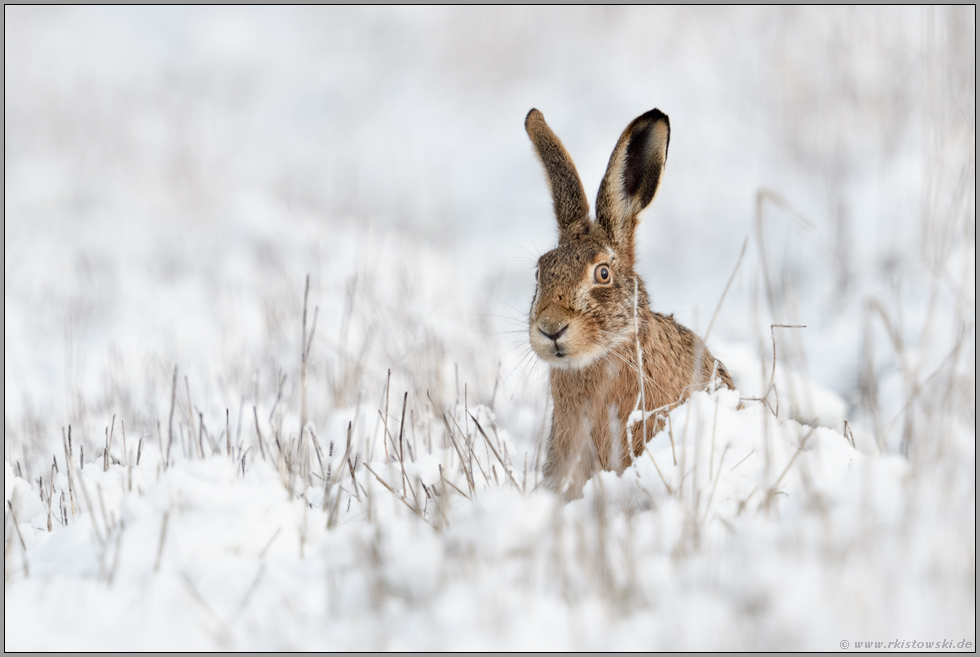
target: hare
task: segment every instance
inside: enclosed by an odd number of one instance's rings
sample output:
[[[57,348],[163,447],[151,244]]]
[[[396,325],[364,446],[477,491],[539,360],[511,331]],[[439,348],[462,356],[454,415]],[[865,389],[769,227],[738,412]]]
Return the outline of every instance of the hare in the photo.
[[[559,230],[559,245],[538,259],[536,289],[529,316],[530,346],[550,367],[550,385],[553,402],[553,419],[544,472],[546,486],[570,499],[581,496],[584,484],[598,469],[622,471],[644,450],[645,444],[663,425],[662,414],[688,397],[692,390],[705,388],[715,380],[733,389],[735,385],[723,364],[715,360],[700,338],[669,316],[651,311],[644,284],[635,271],[635,236],[640,213],[656,195],[666,163],[670,132],[668,116],[654,108],[630,122],[617,142],[598,190],[595,221],[590,218],[587,197],[571,157],[537,109],[530,110],[524,125],[547,174]]]

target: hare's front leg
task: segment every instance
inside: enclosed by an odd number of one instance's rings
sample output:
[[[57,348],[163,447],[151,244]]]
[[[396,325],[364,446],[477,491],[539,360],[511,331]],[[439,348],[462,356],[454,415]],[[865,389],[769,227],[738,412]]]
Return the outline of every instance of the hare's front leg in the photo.
[[[594,472],[599,469],[599,461],[591,434],[591,424],[584,415],[573,419],[567,417],[555,419],[548,442],[546,461],[543,470],[545,483],[549,489],[561,495],[567,500],[580,498],[585,484]]]

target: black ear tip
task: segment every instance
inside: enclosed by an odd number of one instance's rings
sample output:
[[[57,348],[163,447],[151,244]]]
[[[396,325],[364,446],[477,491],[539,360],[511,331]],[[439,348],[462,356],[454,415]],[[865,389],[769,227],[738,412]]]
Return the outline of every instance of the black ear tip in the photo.
[[[666,142],[664,145],[664,157],[666,160],[666,151],[669,146],[671,131],[669,119],[667,115],[657,108],[654,108],[637,117],[630,125],[629,130],[632,138],[639,137],[640,141],[645,141],[648,137],[650,131],[656,126],[660,125],[666,128]]]
[[[660,110],[655,108],[646,112],[636,119],[636,123],[654,123],[662,121],[667,124],[668,130],[670,125],[668,116]]]

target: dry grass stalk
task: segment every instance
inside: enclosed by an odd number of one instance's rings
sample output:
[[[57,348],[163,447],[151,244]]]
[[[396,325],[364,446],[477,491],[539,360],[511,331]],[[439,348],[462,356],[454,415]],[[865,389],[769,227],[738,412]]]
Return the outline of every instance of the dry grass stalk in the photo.
[[[722,473],[722,468],[729,449],[730,445],[726,444],[720,460],[717,476],[715,476],[711,491],[709,495],[701,522],[702,526],[707,519],[708,513],[710,509],[717,486]]]
[[[461,435],[462,440],[464,440],[467,447],[467,454],[466,461],[469,465],[471,478],[472,476],[472,467],[474,463],[480,471],[485,480],[488,485],[491,485],[489,477],[484,470],[478,459],[474,454],[472,442],[459,425],[455,418],[451,414],[449,417],[453,420],[453,424],[455,424]]]
[[[67,438],[63,429],[63,446],[65,454],[66,464],[66,475],[68,480],[69,496],[71,507],[72,517],[76,517],[76,506],[74,493],[73,474],[73,463],[71,445],[71,424],[68,425]]]
[[[720,312],[721,308],[742,261],[745,254],[748,242],[748,237],[746,237],[743,244],[739,257],[722,293],[712,317],[702,339],[706,345],[714,324]]]
[[[398,437],[398,455],[402,473],[403,495],[407,477],[404,466],[404,445],[403,441],[407,403],[408,392],[406,391],[403,398],[403,406],[401,414],[399,434]]]
[[[52,504],[53,500],[54,478],[56,467],[53,463],[52,470],[49,481],[49,488],[47,494],[47,531],[50,532],[53,530],[52,517]],[[42,493],[43,491],[43,482],[42,484]]]
[[[176,396],[177,375],[178,373],[177,367],[175,366],[173,375],[171,399],[168,424],[168,439],[164,462],[164,468],[169,467],[172,446],[174,437],[173,432],[173,424]]]
[[[201,442],[201,430],[198,431],[198,441],[195,443],[194,436],[195,431],[194,422],[194,409],[189,386],[189,378],[185,374],[185,388],[187,400],[187,411],[189,431],[188,437],[191,444],[194,448],[199,459],[203,460],[205,456],[203,450],[203,445]]]
[[[357,499],[359,503],[361,501],[360,496],[359,487],[357,482],[355,473],[356,471],[356,464],[351,462],[349,457],[345,460],[348,465],[351,476],[353,486],[354,486],[356,500]],[[355,462],[358,460],[355,456]]]
[[[665,487],[669,495],[673,496],[674,492],[670,485],[667,482],[653,456],[649,449],[646,449],[645,451],[653,464],[657,473]]]
[[[300,373],[301,403],[299,441],[297,445],[297,452],[294,459],[299,465],[300,470],[299,474],[305,487],[312,483],[310,477],[308,448],[305,437],[308,413],[307,402],[307,369],[318,317],[318,306],[315,307],[313,322],[308,334],[307,329],[308,298],[310,285],[310,277],[308,273],[305,282],[302,317],[301,348],[301,369]]]
[[[12,500],[8,500],[7,505],[11,518],[22,549],[22,561],[25,578],[29,576],[29,567],[27,557],[27,548],[21,532],[19,528],[19,524],[13,507]]]
[[[107,426],[106,431],[106,445],[103,457],[104,472],[108,470],[110,463],[110,453],[113,435],[114,434],[115,414],[113,414],[111,424],[111,430]]]
[[[385,462],[387,463],[390,457],[388,451],[388,440],[392,440],[387,423],[389,404],[389,398],[391,374],[390,367],[387,371],[387,377],[384,392],[384,403],[385,401],[384,411],[381,417],[384,427],[385,433],[387,440],[382,440],[385,453]]]
[[[259,446],[260,452],[264,461],[266,460],[265,448],[261,430],[257,413],[257,407],[253,405],[253,413],[254,417],[257,440]]]
[[[469,501],[472,499],[468,496],[452,482],[445,478],[444,472],[441,463],[439,467],[440,471],[440,481],[443,483],[448,485],[455,490],[462,496]]]
[[[189,593],[218,625],[219,631],[216,638],[220,641],[226,640],[229,634],[229,627],[204,599],[185,573],[181,573],[183,581]]]
[[[103,538],[102,532],[100,530],[95,517],[94,508],[89,495],[87,491],[87,487],[84,480],[84,476],[80,475],[78,479],[87,508],[89,513],[96,538],[100,545],[104,545],[107,538]],[[106,532],[108,532],[108,527],[106,526]]]
[[[128,466],[129,464],[127,446],[126,437],[125,422],[123,418],[120,418],[121,424],[123,447],[123,464]]]
[[[264,558],[275,540],[281,532],[282,527],[280,525],[276,530],[270,538],[265,546],[259,554],[258,557],[260,560]]]
[[[116,573],[118,569],[121,550],[121,541],[125,528],[125,524],[121,523],[117,534],[114,554],[112,566],[107,575],[106,585],[111,588]]]
[[[407,499],[398,493],[386,482],[365,463],[364,462],[363,467],[374,476],[377,481],[396,498],[415,513],[420,518],[430,524],[428,520],[422,514],[421,510],[409,503]]]
[[[506,464],[496,448],[492,443],[476,418],[471,413],[470,416],[474,423],[478,431],[482,436],[492,452],[497,459],[508,478],[518,491],[523,489],[518,485],[511,472],[511,468]]]
[[[110,523],[110,515],[106,509],[102,492],[101,483],[96,484],[97,493],[103,520],[103,525],[106,529],[106,540],[108,540],[109,533],[115,528],[114,520]]]
[[[811,228],[814,224],[791,205],[786,199],[776,192],[769,189],[761,188],[757,191],[756,198],[755,224],[756,236],[768,304],[773,318],[779,321],[781,305],[777,304],[777,300],[770,273],[770,267],[764,235],[764,207],[767,201],[777,206],[798,220],[806,227]]]
[[[322,450],[316,434],[311,425],[307,430],[310,435],[321,471],[321,479],[325,482],[329,480],[330,474],[330,465],[329,462],[326,471],[324,468],[322,454]],[[332,457],[332,440],[330,444],[331,452]]]
[[[461,461],[460,466],[463,471],[467,481],[471,495],[475,494],[475,487],[472,475],[466,468],[466,458],[463,453],[457,442],[444,412],[440,415],[450,440],[458,455]],[[434,409],[438,413],[438,408],[427,391],[428,398]]]
[[[138,442],[137,452],[136,465],[139,466],[142,451],[144,442],[145,434],[141,434],[140,438]]]
[[[808,440],[815,430],[812,426],[800,442],[798,448],[789,461],[779,476],[766,493],[760,505],[760,509],[763,508],[770,509],[777,493],[780,484],[796,460],[799,455],[805,448]]]
[[[159,571],[165,541],[167,532],[169,517],[169,512],[164,512],[158,545],[158,547],[153,570],[155,573]]]

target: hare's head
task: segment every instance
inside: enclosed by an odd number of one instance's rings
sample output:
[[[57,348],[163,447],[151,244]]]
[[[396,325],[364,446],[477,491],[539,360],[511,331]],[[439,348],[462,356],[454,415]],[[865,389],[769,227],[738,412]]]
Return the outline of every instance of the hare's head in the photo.
[[[640,212],[649,205],[657,191],[666,161],[670,133],[668,117],[655,108],[630,123],[617,142],[598,192],[595,221],[590,218],[588,201],[572,159],[537,109],[532,109],[526,118],[525,127],[545,168],[550,185],[559,229],[559,246],[538,258],[537,287],[530,313],[530,343],[535,352],[551,366],[568,369],[582,368],[598,360],[634,334],[634,291],[637,287],[634,269],[634,238]]]

